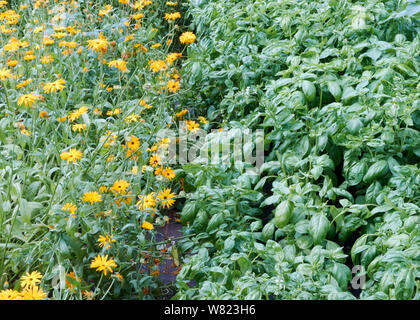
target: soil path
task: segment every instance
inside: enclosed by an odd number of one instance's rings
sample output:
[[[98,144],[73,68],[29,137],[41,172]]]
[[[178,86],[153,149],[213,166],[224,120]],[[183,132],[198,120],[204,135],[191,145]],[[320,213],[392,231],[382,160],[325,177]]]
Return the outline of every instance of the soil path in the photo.
[[[173,241],[170,239],[178,238],[182,236],[182,231],[181,233],[182,226],[177,220],[179,219],[179,215],[172,213],[169,214],[170,221],[163,227],[157,227],[156,229],[157,233],[156,238],[156,242],[166,242],[167,253],[162,261],[159,266],[160,270],[160,277],[162,281],[164,286],[168,287],[168,291],[165,295],[164,299],[168,299],[175,294],[174,288],[175,282],[176,277],[182,266],[176,266],[173,258],[170,252]]]

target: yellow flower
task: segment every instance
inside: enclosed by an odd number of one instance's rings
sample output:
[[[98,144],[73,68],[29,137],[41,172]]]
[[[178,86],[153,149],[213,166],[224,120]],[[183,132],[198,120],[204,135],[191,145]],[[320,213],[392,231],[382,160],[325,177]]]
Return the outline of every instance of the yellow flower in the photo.
[[[153,192],[146,196],[141,195],[139,196],[140,200],[136,203],[137,207],[141,210],[149,209],[155,206],[156,204],[154,197],[154,193]]]
[[[8,28],[4,25],[0,25],[0,32],[2,33],[9,34],[13,33],[14,30]]]
[[[83,106],[78,109],[74,111],[71,112],[68,117],[70,122],[72,122],[76,120],[81,116],[84,114],[86,114],[88,111],[89,110],[88,107],[84,106]]]
[[[131,17],[136,20],[141,19],[144,15],[141,13],[134,15]]]
[[[167,65],[166,65],[165,61],[161,60],[153,60],[149,61],[149,67],[152,72],[157,72],[161,70],[165,70],[167,69]]]
[[[80,29],[76,29],[76,27],[74,26],[67,26],[66,29],[69,33],[73,35],[77,34],[81,31]]]
[[[130,70],[128,70],[126,65],[126,61],[119,59],[117,60],[109,61],[108,66],[117,68],[118,69],[123,72],[127,72]]]
[[[138,166],[133,166],[131,170],[131,172],[133,175],[137,175],[138,171]]]
[[[101,202],[102,201],[102,197],[98,192],[94,191],[95,192],[88,192],[84,193],[84,195],[82,199],[85,202],[91,202],[89,203],[93,204],[97,202]]]
[[[187,128],[189,131],[193,132],[199,129],[199,124],[196,122],[191,120],[187,120],[186,122]]]
[[[17,87],[18,89],[24,87],[25,87],[32,82],[32,79],[28,79],[16,85],[16,89]]]
[[[65,88],[64,84],[67,82],[63,79],[59,79],[55,81],[54,82],[46,83],[43,88],[44,92],[47,93],[55,92],[60,91]]]
[[[104,10],[100,10],[98,14],[99,16],[103,16],[108,14],[112,9],[113,7],[110,5],[105,5],[105,9]]]
[[[40,113],[40,117],[45,119],[49,118],[48,112],[44,111],[41,111]]]
[[[57,121],[62,122],[64,122],[67,118],[67,116],[65,116],[57,118]]]
[[[64,47],[75,48],[78,44],[77,42],[71,41],[62,41],[59,43],[59,47],[63,47],[64,45]]]
[[[180,12],[176,12],[172,13],[165,13],[165,14],[164,18],[169,21],[175,21],[177,19],[181,18],[181,16]]]
[[[160,175],[162,173],[163,167],[158,167],[160,168],[156,168],[154,174],[156,175]]]
[[[74,132],[78,131],[76,132],[80,132],[86,129],[87,125],[85,124],[74,124],[73,126],[72,124],[72,129]]]
[[[167,55],[166,60],[169,64],[170,65],[172,65],[174,61],[178,58],[181,58],[182,56],[182,54],[180,53],[171,53]]]
[[[134,34],[131,34],[125,37],[125,42],[136,39],[134,38]]]
[[[154,152],[158,150],[158,145],[156,142],[151,148],[147,148],[147,151],[150,152]]]
[[[201,123],[203,124],[207,124],[208,122],[208,121],[205,117],[201,116],[198,117],[198,118]]]
[[[182,34],[179,38],[181,43],[184,44],[190,44],[194,42],[195,42],[196,38],[195,34],[189,31],[183,33]]]
[[[141,106],[143,106],[147,109],[153,108],[152,107],[152,105],[147,104],[145,100],[143,99],[142,98],[139,102]]]
[[[54,61],[53,57],[49,55],[47,56],[45,56],[41,57],[41,62],[44,64],[48,64]]]
[[[169,80],[167,84],[167,88],[169,92],[176,93],[180,88],[180,86],[179,81]]]
[[[31,133],[29,133],[31,132],[26,129],[21,129],[21,133],[26,135],[29,136],[30,136]]]
[[[9,60],[7,63],[7,65],[11,67],[15,67],[18,63],[18,61],[16,60]]]
[[[143,222],[141,227],[148,230],[153,230],[154,228],[152,224],[146,221],[144,222]]]
[[[37,57],[34,55],[26,55],[22,58],[26,61],[31,61],[35,59]]]
[[[172,180],[176,175],[174,171],[170,168],[168,167],[164,167],[166,168],[162,171],[161,175],[165,177],[170,180]]]
[[[149,161],[149,164],[153,167],[157,167],[160,163],[161,159],[159,155],[155,154],[153,155],[152,155]]]
[[[0,291],[0,300],[20,300],[21,296],[19,292],[15,290],[7,289]]]
[[[4,81],[7,79],[12,78],[14,78],[14,76],[9,69],[5,68],[1,68],[3,69],[0,69],[0,79]]]
[[[46,293],[41,289],[36,286],[28,288],[26,288],[21,294],[24,300],[46,300]]]
[[[71,203],[66,203],[62,208],[61,210],[70,212],[73,218],[77,217],[75,215],[76,209],[77,211],[77,206]]]
[[[115,109],[107,111],[107,113],[106,113],[108,116],[117,115],[121,113],[121,109],[119,108],[115,108]],[[112,91],[112,88],[109,88],[106,90],[109,91],[108,89],[111,89]]]
[[[33,32],[35,33],[39,33],[43,31],[44,29],[44,27],[40,26],[42,27],[36,27]]]
[[[27,272],[25,276],[24,274],[21,278],[21,286],[24,288],[30,288],[35,286],[39,283],[41,282],[42,275],[41,273],[37,271],[33,271],[32,273]]]
[[[112,243],[116,242],[116,241],[113,237],[113,235],[109,236],[110,235],[100,235],[97,241],[98,241],[100,247],[105,248],[105,250],[109,249],[110,248]]]
[[[17,103],[19,106],[24,105],[27,107],[33,106],[32,105],[38,98],[38,96],[32,93],[31,94],[27,94],[20,96]]]
[[[152,1],[148,0],[141,0],[137,1],[137,2],[133,4],[133,9],[138,10],[140,10],[144,8],[145,6],[153,4],[152,3]]]
[[[61,153],[60,158],[63,160],[67,160],[67,163],[71,162],[76,163],[76,161],[82,158],[82,152],[76,149],[71,149],[67,152],[65,152]]]
[[[162,207],[166,207],[168,208],[172,206],[175,202],[176,201],[172,198],[176,197],[174,193],[171,193],[171,189],[169,188],[167,188],[160,192],[157,196],[158,199],[160,199]]]
[[[20,41],[15,38],[11,38],[9,41],[3,48],[6,51],[12,52],[18,50],[20,46],[21,47],[23,46],[23,42]]]
[[[62,208],[61,210],[70,212],[73,218],[77,217],[75,215],[76,209],[77,211],[77,206],[71,203],[66,203]]]
[[[132,136],[131,135],[130,140],[127,141],[127,146],[130,150],[135,151],[140,147],[140,141],[136,136]]]
[[[131,123],[139,121],[141,119],[140,115],[136,114],[132,114],[128,116],[124,119],[126,123]]]
[[[159,142],[159,146],[162,148],[166,148],[170,145],[168,144],[172,141],[168,138],[162,138]]]
[[[106,53],[108,49],[108,42],[106,38],[101,34],[99,38],[97,39],[89,40],[87,41],[88,45],[88,48],[102,54]]]
[[[48,36],[45,35],[43,38],[43,44],[47,46],[50,45],[54,44],[56,42]]]
[[[181,119],[182,119],[183,116],[187,113],[188,113],[188,109],[184,109],[180,111],[181,112],[176,113],[176,116]]]
[[[66,36],[68,34],[61,32],[56,33],[52,34],[52,37],[55,37],[56,39],[60,39]]]
[[[103,271],[104,275],[107,275],[108,270],[111,274],[113,271],[112,267],[113,268],[114,268],[118,267],[114,259],[109,259],[108,261],[108,255],[103,256],[98,254],[95,258],[91,261],[90,268],[96,268],[96,271]]]
[[[125,180],[122,179],[120,180],[115,181],[113,185],[113,186],[109,189],[115,193],[121,194],[125,194],[127,190],[127,189],[130,185],[130,183]]]

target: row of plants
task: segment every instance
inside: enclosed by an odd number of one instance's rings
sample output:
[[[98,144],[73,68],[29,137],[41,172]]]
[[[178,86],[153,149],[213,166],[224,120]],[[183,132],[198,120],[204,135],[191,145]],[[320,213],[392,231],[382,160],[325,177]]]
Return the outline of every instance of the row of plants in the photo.
[[[169,222],[169,211],[173,209],[182,189],[177,168],[163,164],[157,152],[167,148],[170,141],[157,138],[156,133],[162,128],[177,128],[180,116],[190,121],[190,130],[201,125],[179,103],[180,97],[189,87],[182,84],[179,62],[183,58],[185,49],[195,41],[195,34],[182,27],[183,15],[181,6],[175,1],[83,1],[28,0],[24,1],[0,1],[0,274],[0,299],[150,299],[163,296],[167,290],[159,277],[161,263],[171,253],[165,244],[156,244],[156,228]]]
[[[419,189],[420,126],[418,17],[420,6],[413,1],[218,1],[67,1],[38,0],[14,2],[0,1],[0,186],[0,299],[159,299],[168,291],[159,277],[162,261],[182,253],[182,268],[177,278],[177,299],[419,299]],[[246,163],[210,165],[166,165],[160,155],[174,142],[156,135],[162,128],[178,129],[180,120],[186,120],[187,131],[219,129],[208,136],[217,139],[217,132],[264,129],[264,141],[254,133],[254,142],[243,145],[243,154],[250,154],[257,145],[264,145],[265,161],[258,174],[250,174]],[[184,239],[171,247],[156,241],[156,227],[169,223],[169,211],[175,208],[181,211]]]
[[[298,0],[280,1],[220,1],[190,0],[186,16],[192,20],[189,29],[197,33],[197,42],[187,48],[188,58],[183,61],[183,80],[192,88],[182,96],[182,103],[206,114],[212,128],[264,130],[265,161],[259,173],[251,176],[246,170],[247,164],[208,166],[188,164],[183,166],[184,183],[187,199],[181,214],[186,239],[180,242],[184,257],[184,265],[177,278],[179,289],[176,299],[420,299],[420,273],[420,188],[420,108],[419,61],[420,39],[418,35],[420,6],[413,1],[302,1]],[[252,147],[244,145],[244,154],[263,141],[255,141]]]

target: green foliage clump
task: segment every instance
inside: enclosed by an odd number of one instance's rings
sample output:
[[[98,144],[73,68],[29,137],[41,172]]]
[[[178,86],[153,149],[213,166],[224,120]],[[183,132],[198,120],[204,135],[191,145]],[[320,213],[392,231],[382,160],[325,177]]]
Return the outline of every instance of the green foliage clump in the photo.
[[[191,28],[197,32],[198,42],[188,48],[188,58],[184,63],[183,72],[193,90],[184,100],[206,112],[209,120],[221,123],[224,128],[264,129],[265,162],[259,175],[250,177],[245,172],[245,167],[208,168],[197,166],[185,166],[185,180],[192,190],[187,203],[189,209],[196,202],[197,215],[189,213],[190,223],[184,232],[196,235],[183,243],[184,250],[192,249],[193,254],[178,276],[178,298],[211,299],[217,298],[254,299],[355,299],[419,299],[420,275],[420,188],[420,109],[418,12],[420,7],[412,1],[263,1],[198,1],[190,1]],[[366,279],[359,286],[351,285],[358,277]],[[356,275],[352,266],[360,266],[364,271]]]

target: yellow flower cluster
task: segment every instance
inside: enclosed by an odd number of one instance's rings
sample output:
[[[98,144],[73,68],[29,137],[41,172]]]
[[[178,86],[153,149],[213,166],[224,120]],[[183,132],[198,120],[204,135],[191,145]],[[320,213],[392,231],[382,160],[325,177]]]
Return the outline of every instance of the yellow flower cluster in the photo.
[[[35,271],[30,273],[28,272],[20,278],[20,283],[23,290],[19,292],[19,291],[11,289],[7,289],[0,291],[0,300],[46,300],[47,294],[37,285],[41,282],[42,276],[41,272]]]
[[[103,256],[98,254],[92,261],[89,268],[93,268],[97,270],[95,271],[103,272],[104,275],[107,275],[108,272],[112,273],[114,268],[118,267],[114,259],[108,259],[108,255]]]
[[[69,162],[75,163],[82,158],[83,155],[81,151],[72,148],[68,151],[61,153],[60,158],[67,161],[67,163],[71,163]]]
[[[167,151],[172,141],[168,138],[156,138],[157,129],[174,126],[175,120],[186,119],[188,130],[194,131],[207,122],[204,117],[191,119],[193,113],[176,105],[180,95],[188,91],[181,76],[183,53],[181,44],[193,44],[197,39],[193,32],[179,32],[183,17],[176,7],[177,1],[154,2],[146,0],[121,0],[110,2],[53,1],[45,0],[26,1],[10,6],[7,1],[0,0],[0,48],[3,62],[0,67],[0,97],[6,105],[0,116],[9,118],[12,125],[6,127],[6,141],[11,141],[25,150],[24,156],[19,158],[21,162],[43,172],[33,177],[36,182],[30,186],[31,193],[37,190],[39,182],[46,193],[50,186],[44,186],[43,174],[55,183],[47,210],[36,211],[36,220],[43,223],[38,227],[46,232],[35,239],[40,241],[39,250],[69,246],[71,250],[94,235],[95,246],[88,245],[81,250],[90,264],[82,264],[80,257],[66,257],[63,264],[70,269],[59,274],[66,275],[65,282],[69,297],[96,298],[101,277],[110,274],[113,280],[123,281],[123,274],[134,271],[127,266],[131,263],[122,249],[129,241],[136,241],[122,227],[134,221],[140,232],[150,234],[169,220],[169,209],[174,207],[178,192],[183,186],[178,168],[167,164],[160,151]],[[46,299],[48,294],[42,290],[50,286],[51,273],[43,277],[39,271],[24,274],[11,288],[23,288],[19,291],[10,289],[0,290],[0,299]],[[50,261],[37,264],[41,272],[50,272]],[[87,278],[96,282],[92,285],[79,276],[87,274]],[[34,194],[33,203],[44,201]],[[74,243],[66,243],[68,235]],[[111,289],[113,281],[105,284]],[[39,260],[47,255],[41,252]],[[159,24],[151,20],[160,19]],[[68,17],[78,17],[76,21]]]

